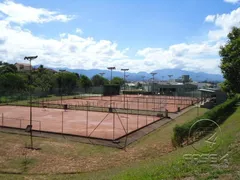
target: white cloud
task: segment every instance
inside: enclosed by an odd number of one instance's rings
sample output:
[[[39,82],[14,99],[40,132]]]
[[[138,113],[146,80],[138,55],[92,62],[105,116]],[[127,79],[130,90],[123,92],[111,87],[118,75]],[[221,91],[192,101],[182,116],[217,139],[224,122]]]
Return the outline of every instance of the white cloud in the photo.
[[[97,68],[106,68],[106,63],[114,62],[115,64],[119,65],[120,62],[128,57],[125,54],[126,50],[124,48],[122,51],[117,49],[117,44],[107,40],[96,41],[92,38],[83,38],[79,36],[71,34],[63,33],[59,35],[60,40],[54,39],[48,39],[40,37],[35,36],[28,30],[26,30],[19,26],[15,26],[6,21],[0,21],[0,27],[1,31],[0,35],[0,39],[4,39],[3,43],[0,46],[2,56],[0,57],[3,59],[13,63],[17,61],[23,61],[23,57],[27,55],[37,55],[40,57],[33,63],[38,64],[44,64],[48,66],[53,66],[57,67],[66,66],[70,68],[93,68],[93,62],[97,62]]]
[[[205,19],[206,22],[214,22],[216,16],[214,15],[208,15]]]
[[[238,26],[239,28],[240,22],[240,8],[238,8],[229,13],[218,15],[220,14],[214,15],[214,18],[210,19],[208,15],[205,20],[210,20],[211,19],[215,26],[219,29],[214,30],[210,30],[208,34],[208,36],[210,40],[214,40],[216,41],[226,37],[227,35],[230,31],[233,26]],[[209,22],[211,21],[207,21]]]
[[[147,48],[137,51],[137,55],[144,57],[144,64],[147,66],[154,66],[154,69],[173,68],[177,68],[187,70],[195,71],[199,72],[200,71],[204,71],[210,73],[221,73],[218,67],[219,63],[219,59],[217,56],[218,51],[221,43],[212,44],[205,42],[198,44],[187,44],[183,43],[170,46],[168,49],[154,48]]]
[[[224,2],[235,4],[239,2],[240,2],[240,0],[224,0]]]
[[[75,29],[75,33],[71,34],[66,32],[59,34],[58,38],[54,39],[35,36],[29,29],[25,29],[24,25],[28,23],[41,23],[53,21],[66,21],[71,19],[71,16],[63,15],[53,11],[25,6],[21,4],[17,4],[12,1],[5,1],[0,4],[0,11],[5,14],[0,21],[0,59],[8,62],[15,63],[16,61],[23,62],[23,57],[30,55],[38,55],[39,57],[32,63],[37,64],[43,64],[52,67],[63,67],[87,69],[95,68],[104,69],[108,66],[116,66],[118,70],[125,67],[129,68],[133,72],[145,71],[150,72],[157,69],[170,68],[176,68],[194,71],[204,71],[210,73],[220,73],[218,52],[220,45],[225,43],[225,38],[230,29],[233,25],[237,25],[240,20],[240,8],[237,9],[227,14],[215,15],[210,15],[205,18],[205,22],[213,23],[217,28],[208,32],[208,37],[205,41],[197,43],[181,43],[172,45],[167,48],[152,48],[150,47],[137,50],[135,58],[127,56],[129,48],[119,49],[118,44],[108,40],[101,40],[97,41],[91,37],[85,38],[81,37],[82,31],[80,28]]]
[[[50,11],[46,9],[40,8],[34,8],[29,6],[25,6],[21,4],[19,4],[9,0],[5,0],[4,2],[0,3],[0,12],[4,14],[6,16],[5,21],[12,22],[19,24],[36,23],[44,23],[53,21],[57,21],[66,22],[74,18],[74,16],[61,14],[58,12],[54,11]]]
[[[78,28],[76,28],[76,33],[80,34],[84,34],[83,33],[82,29]]]

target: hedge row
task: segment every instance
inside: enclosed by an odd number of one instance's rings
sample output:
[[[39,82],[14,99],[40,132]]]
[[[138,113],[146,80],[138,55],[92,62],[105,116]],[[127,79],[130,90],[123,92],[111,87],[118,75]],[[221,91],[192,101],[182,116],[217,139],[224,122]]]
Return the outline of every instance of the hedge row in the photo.
[[[236,103],[237,103],[239,99],[238,96],[236,96],[234,97],[215,107],[207,112],[203,115],[188,122],[182,125],[176,125],[174,129],[172,130],[174,131],[173,142],[176,145],[181,146],[187,142],[188,142],[188,139],[190,139],[195,135],[191,134],[189,136],[189,131],[191,127],[192,127],[192,131],[202,127],[208,127],[212,125],[212,122],[208,121],[201,121],[195,124],[193,127],[191,126],[198,120],[201,119],[210,119],[214,121],[218,124],[220,124],[224,122],[230,114],[231,115],[234,111],[234,107]]]

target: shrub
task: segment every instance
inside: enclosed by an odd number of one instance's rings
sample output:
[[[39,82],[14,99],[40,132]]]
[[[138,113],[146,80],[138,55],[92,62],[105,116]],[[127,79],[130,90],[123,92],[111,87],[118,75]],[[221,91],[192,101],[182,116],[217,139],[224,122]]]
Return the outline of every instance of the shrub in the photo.
[[[190,136],[194,136],[193,134],[189,136],[189,132],[190,129],[193,124],[200,119],[210,119],[214,121],[218,124],[220,124],[224,122],[227,118],[227,117],[233,113],[235,104],[238,102],[238,96],[236,96],[232,98],[219,105],[214,107],[214,108],[207,112],[203,115],[197,118],[193,119],[193,120],[182,125],[176,125],[174,129],[173,128],[174,133],[173,140],[174,138],[174,142],[179,146],[183,146],[181,145],[189,139],[187,138],[191,138]],[[202,127],[206,127],[211,125],[212,123],[209,121],[202,121],[194,125],[192,130],[198,129],[198,128]]]

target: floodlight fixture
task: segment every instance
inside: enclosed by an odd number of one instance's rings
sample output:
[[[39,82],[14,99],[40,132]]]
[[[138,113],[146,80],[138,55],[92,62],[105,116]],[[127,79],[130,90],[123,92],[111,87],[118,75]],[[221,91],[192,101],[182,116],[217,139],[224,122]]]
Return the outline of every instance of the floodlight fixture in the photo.
[[[154,72],[153,72],[149,74],[153,75],[152,76],[152,81],[153,79],[152,84],[152,95],[154,92],[154,76],[158,73]]]
[[[111,86],[111,90],[110,101],[110,107],[109,111],[112,111],[112,88]],[[113,67],[107,67],[107,70],[108,68],[111,72],[111,85],[112,83],[112,70],[115,70],[117,68]]]
[[[115,70],[117,68],[113,67],[107,67],[107,69],[111,70]]]
[[[124,92],[126,88],[126,81],[125,83],[126,74],[125,76],[126,71],[130,70],[126,68],[122,68],[121,71],[124,71]],[[124,93],[124,110],[125,108],[125,91]]]
[[[32,91],[31,87],[32,83],[32,66],[31,64],[32,60],[36,59],[37,58],[39,57],[37,56],[25,56],[24,59],[25,60],[29,61],[30,65],[30,78],[29,85],[30,83],[29,89],[30,105],[30,123],[29,127],[32,127]],[[31,149],[33,149],[33,141],[32,128],[30,128],[30,137],[31,145]]]

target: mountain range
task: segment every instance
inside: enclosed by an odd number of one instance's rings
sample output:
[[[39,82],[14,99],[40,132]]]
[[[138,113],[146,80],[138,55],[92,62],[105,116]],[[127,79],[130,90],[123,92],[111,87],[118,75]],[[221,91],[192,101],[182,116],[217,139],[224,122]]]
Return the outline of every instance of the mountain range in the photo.
[[[158,73],[153,77],[157,80],[169,80],[169,76],[167,75],[172,75],[171,79],[175,79],[179,78],[183,75],[189,75],[192,80],[195,81],[206,81],[204,80],[211,81],[218,81],[220,82],[224,80],[223,76],[219,74],[210,74],[202,72],[197,72],[187,71],[179,69],[163,69],[159,70],[152,71],[156,73]],[[92,69],[87,70],[85,69],[78,69],[60,68],[67,70],[67,71],[85,75],[89,77],[90,78],[95,75],[101,73],[105,73],[103,76],[106,78],[110,79],[111,75],[111,74],[110,70]],[[141,81],[143,80],[142,76],[146,76],[144,78],[145,81],[150,79],[153,76],[149,73],[145,72],[131,73],[133,72],[126,72],[126,75],[130,75],[127,77],[127,81]],[[113,70],[112,75],[113,77],[117,76],[119,77],[123,77],[123,71]],[[57,70],[61,69],[59,68],[53,68],[51,69]]]

